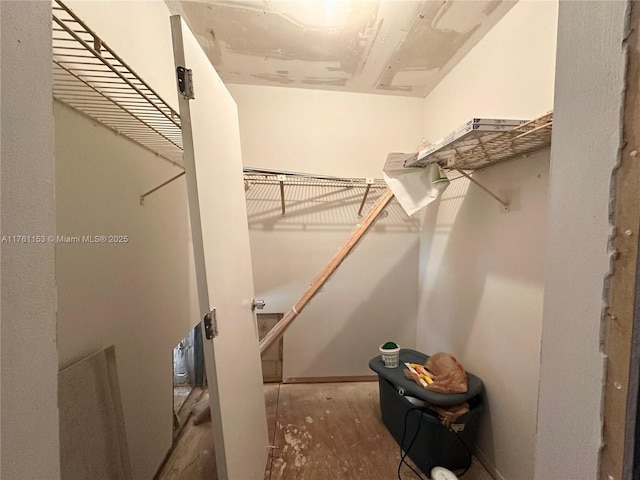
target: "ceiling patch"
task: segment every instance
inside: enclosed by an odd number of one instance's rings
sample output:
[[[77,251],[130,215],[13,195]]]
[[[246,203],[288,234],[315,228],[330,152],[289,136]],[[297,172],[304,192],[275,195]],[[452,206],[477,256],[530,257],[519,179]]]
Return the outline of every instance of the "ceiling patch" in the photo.
[[[475,0],[472,2],[460,2],[448,1],[444,3],[430,24],[434,30],[445,31],[453,31],[464,34],[474,29],[484,21],[487,14],[486,10],[494,11],[497,6],[495,0]]]
[[[297,1],[278,0],[277,2],[267,1],[254,1],[232,2],[214,1],[206,3],[194,2],[182,2],[178,4],[182,14],[192,30],[196,32],[209,32],[206,37],[198,36],[214,66],[218,68],[220,74],[223,78],[226,70],[238,70],[238,60],[242,57],[281,61],[301,61],[310,64],[330,64],[332,70],[327,72],[327,81],[332,84],[336,81],[335,72],[342,72],[349,77],[356,75],[362,68],[377,32],[378,24],[377,17],[378,1],[339,2],[330,19],[325,14],[321,0]],[[297,71],[287,68],[292,78],[304,78],[306,72],[304,68]],[[278,74],[273,69],[270,74]]]
[[[263,80],[269,83],[275,83],[283,85],[289,85],[295,82],[291,79],[285,75],[269,74],[254,74],[250,76],[262,80]]]
[[[442,69],[454,56],[473,34],[485,16],[474,8],[475,14],[468,17],[464,16],[458,17],[446,12],[452,12],[452,4],[467,6],[473,2],[455,2],[447,1],[438,9],[434,9],[434,5],[431,1],[425,3],[422,10],[416,15],[416,19],[404,41],[400,44],[391,57],[386,68],[380,75],[377,88],[387,90],[402,87],[402,83],[394,78],[402,72],[430,71]],[[420,80],[420,84],[411,84],[417,91],[420,87],[429,88],[428,82]],[[445,25],[443,18],[451,28],[444,29],[433,27]],[[487,2],[477,1],[485,8]]]
[[[301,84],[302,83],[306,85],[327,86],[345,86],[347,82],[347,78],[324,78],[312,77],[308,77],[301,80]]]
[[[224,82],[260,85],[272,85],[424,97],[513,5],[515,0],[414,0],[408,1],[356,0],[164,0],[173,14],[180,14],[186,21]]]

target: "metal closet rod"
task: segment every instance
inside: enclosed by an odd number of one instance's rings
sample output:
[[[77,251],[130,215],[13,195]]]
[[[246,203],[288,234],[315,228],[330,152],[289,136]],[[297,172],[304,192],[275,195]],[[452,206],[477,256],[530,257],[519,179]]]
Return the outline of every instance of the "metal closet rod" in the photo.
[[[297,172],[269,169],[260,169],[249,167],[243,167],[243,174],[268,175],[275,175],[294,176],[311,179],[320,180],[343,183],[347,186],[351,185],[356,186],[360,183],[367,187],[360,209],[360,214],[368,193],[371,186],[378,187],[377,185],[374,185],[375,179],[357,178],[350,178],[338,177]],[[152,194],[181,177],[185,175],[184,171],[154,188],[144,193],[140,197],[140,205],[144,205],[144,201],[146,197]],[[284,215],[284,181],[278,179],[273,181],[276,184],[280,184],[281,199],[283,215]],[[312,185],[310,182],[303,185]],[[258,182],[262,182],[260,179]]]

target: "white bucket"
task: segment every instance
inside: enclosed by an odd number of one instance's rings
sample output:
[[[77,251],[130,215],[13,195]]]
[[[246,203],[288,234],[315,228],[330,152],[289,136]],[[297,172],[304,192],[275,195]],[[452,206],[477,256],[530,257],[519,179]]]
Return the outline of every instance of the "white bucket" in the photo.
[[[385,367],[390,368],[397,368],[399,365],[399,357],[400,347],[395,348],[391,349],[383,349],[383,343],[379,348],[382,358]]]
[[[443,467],[438,466],[431,469],[431,480],[457,480],[458,478],[454,473],[447,469]]]

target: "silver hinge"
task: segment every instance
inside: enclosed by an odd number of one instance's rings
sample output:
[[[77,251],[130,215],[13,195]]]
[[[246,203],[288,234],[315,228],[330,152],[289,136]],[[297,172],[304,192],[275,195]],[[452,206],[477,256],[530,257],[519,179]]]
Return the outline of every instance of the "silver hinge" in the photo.
[[[184,98],[189,99],[195,99],[194,92],[192,74],[192,70],[181,66],[177,67],[177,76],[178,88],[180,93]]]
[[[218,335],[218,329],[216,311],[215,309],[210,310],[212,311],[206,313],[203,319],[205,334],[206,339],[212,339]]]
[[[260,309],[260,310],[264,309],[264,308],[266,304],[264,300],[260,300],[252,299],[252,311],[257,310],[255,309]]]

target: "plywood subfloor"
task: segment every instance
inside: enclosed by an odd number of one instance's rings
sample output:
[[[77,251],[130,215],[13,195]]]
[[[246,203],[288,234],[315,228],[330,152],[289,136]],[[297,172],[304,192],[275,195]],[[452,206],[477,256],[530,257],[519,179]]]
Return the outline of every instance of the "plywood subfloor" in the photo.
[[[354,382],[349,383],[297,384],[265,384],[265,398],[270,441],[272,448],[265,475],[265,480],[396,480],[399,457],[399,447],[381,422],[377,382]],[[191,419],[158,480],[216,480],[213,456],[213,439],[210,422],[194,426]],[[475,458],[472,467],[462,478],[466,480],[492,480],[490,476]],[[419,478],[404,466],[401,477],[406,480]]]
[[[177,441],[174,449],[155,480],[217,480],[212,427],[210,420],[195,426],[193,422],[194,418],[191,416]],[[276,420],[276,413],[279,384],[265,384],[264,388],[269,432],[269,439],[273,439]]]
[[[193,387],[189,386],[173,386],[174,398],[174,412],[178,413],[182,407],[192,391]]]

